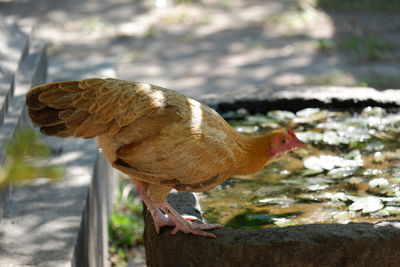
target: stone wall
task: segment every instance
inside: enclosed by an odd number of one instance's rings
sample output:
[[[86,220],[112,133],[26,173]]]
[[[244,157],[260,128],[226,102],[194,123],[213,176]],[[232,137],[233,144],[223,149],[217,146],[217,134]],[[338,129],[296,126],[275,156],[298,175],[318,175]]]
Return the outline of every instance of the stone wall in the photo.
[[[353,223],[345,225],[333,224],[305,225],[286,227],[279,227],[262,230],[246,230],[223,228],[211,231],[218,237],[214,239],[179,233],[175,235],[170,235],[171,228],[163,228],[159,235],[155,232],[153,222],[150,213],[144,209],[145,221],[145,241],[147,265],[153,267],[208,266],[223,267],[294,266],[318,266],[400,266],[400,221],[384,221],[377,223]],[[169,202],[181,213],[200,217],[194,195],[189,197],[187,193],[176,193],[169,197]]]
[[[108,221],[116,180],[116,173],[100,155],[95,140],[71,139],[61,139],[42,136],[43,140],[48,143],[53,153],[51,159],[53,163],[61,165],[64,169],[64,176],[56,183],[42,178],[27,186],[3,188],[0,193],[0,266],[108,266]],[[25,93],[32,87],[46,82],[47,66],[46,48],[44,43],[30,36],[30,28],[22,28],[17,25],[6,23],[0,16],[0,160],[2,164],[6,156],[3,147],[13,136],[17,128],[31,126],[25,107]],[[111,64],[102,64],[102,68],[95,69],[101,72],[106,68],[108,74],[114,70]],[[97,73],[88,71],[92,76]]]

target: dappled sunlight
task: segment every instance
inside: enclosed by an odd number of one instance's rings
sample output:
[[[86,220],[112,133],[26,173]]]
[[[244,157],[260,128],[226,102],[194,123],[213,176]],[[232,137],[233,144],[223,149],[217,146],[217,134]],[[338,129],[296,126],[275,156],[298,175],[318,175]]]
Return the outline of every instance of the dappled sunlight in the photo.
[[[313,42],[313,38],[330,38],[332,33],[332,25],[327,26],[328,30],[310,35],[300,36],[301,31],[297,30],[283,33],[272,27],[277,23],[267,23],[264,19],[272,9],[267,5],[240,5],[240,14],[244,13],[248,14],[246,19],[237,17],[234,8],[218,11],[208,23],[196,25],[188,25],[180,21],[180,30],[176,32],[171,25],[157,24],[153,41],[148,42],[146,49],[142,50],[140,57],[130,62],[124,62],[125,66],[121,72],[121,76],[127,79],[134,76],[141,81],[148,81],[152,83],[175,89],[183,93],[200,99],[205,98],[209,99],[212,95],[219,96],[245,90],[250,86],[257,87],[259,91],[270,90],[277,86],[287,86],[301,84],[306,81],[306,76],[321,72],[325,65],[329,65],[328,70],[332,69],[332,56],[328,60],[318,57],[322,62],[314,66],[317,51]],[[284,41],[288,32],[299,36],[290,41]],[[130,69],[140,69],[131,75]],[[177,37],[171,40],[167,35]],[[307,24],[311,27],[316,21]],[[212,9],[212,5],[205,8]],[[260,20],[256,24],[253,20]],[[158,69],[152,73],[151,69]]]
[[[33,262],[34,257],[41,257],[48,256],[47,263],[52,264],[52,260],[58,260],[67,259],[72,256],[72,252],[70,242],[76,239],[76,230],[80,223],[80,216],[77,216],[78,209],[71,209],[71,206],[80,207],[84,204],[81,198],[76,196],[83,193],[87,190],[87,185],[68,189],[61,187],[57,188],[57,184],[53,183],[43,183],[39,185],[32,185],[15,189],[9,201],[9,208],[6,213],[6,219],[3,221],[0,234],[6,233],[7,246],[3,249],[17,247],[12,251],[2,251],[11,255],[17,252],[21,246],[21,241],[23,241],[23,248],[18,259],[19,264],[25,261],[26,263]],[[59,256],[61,251],[64,256]]]
[[[353,19],[350,14],[340,14],[318,7],[319,1],[310,0],[264,1],[217,1],[211,0],[178,2],[165,0],[132,2],[127,0],[119,0],[108,4],[89,2],[76,3],[72,6],[64,7],[57,4],[49,4],[36,29],[36,35],[50,42],[51,65],[55,62],[65,64],[72,60],[92,60],[105,57],[116,59],[119,78],[146,82],[177,90],[201,100],[203,95],[221,97],[235,90],[243,91],[251,87],[270,94],[283,89],[297,91],[292,86],[304,85],[371,86],[377,88],[395,88],[397,83],[398,62],[391,60],[390,53],[396,57],[399,53],[392,43],[397,43],[396,33],[399,22],[395,15],[376,14],[370,19],[362,14]],[[22,17],[14,10],[6,10],[15,18],[29,21],[39,7],[31,7],[30,14],[25,14],[23,10],[29,8],[29,3],[20,4]],[[377,61],[372,64],[352,63],[359,59]],[[383,17],[388,18],[386,23],[377,31]]]
[[[396,221],[391,222],[389,221],[385,221],[383,222],[379,222],[373,225],[374,228],[391,227],[397,228],[400,229],[400,222]]]
[[[191,111],[190,122],[191,120],[191,128],[194,133],[202,133],[202,127],[203,113],[201,105],[202,104],[192,99],[190,99],[188,100]]]
[[[80,18],[78,13],[60,9],[49,10],[48,17],[57,23],[38,24],[36,35],[49,41],[51,45],[52,62],[61,61],[59,65],[74,64],[68,60],[79,54],[79,59],[87,58],[91,60],[101,57],[113,58],[117,61],[119,77],[124,79],[146,82],[174,89],[199,99],[206,95],[208,100],[212,94],[216,97],[252,88],[270,92],[279,88],[305,83],[310,76],[332,70],[333,54],[327,58],[319,54],[314,43],[317,38],[331,38],[334,32],[332,24],[322,12],[309,5],[298,7],[295,1],[254,1],[250,3],[243,1],[197,1],[175,4],[171,1],[149,1],[138,4],[133,4],[123,0],[119,0],[107,9],[88,3],[80,3],[79,7],[85,16]],[[62,71],[52,68],[51,73]],[[96,49],[92,48],[95,41]],[[317,23],[321,27],[314,27]]]
[[[153,88],[150,84],[144,83],[143,83],[138,84],[138,85],[140,92],[144,93],[148,99],[148,100],[152,106],[157,107],[161,107],[165,105],[167,100],[165,96],[163,91]]]

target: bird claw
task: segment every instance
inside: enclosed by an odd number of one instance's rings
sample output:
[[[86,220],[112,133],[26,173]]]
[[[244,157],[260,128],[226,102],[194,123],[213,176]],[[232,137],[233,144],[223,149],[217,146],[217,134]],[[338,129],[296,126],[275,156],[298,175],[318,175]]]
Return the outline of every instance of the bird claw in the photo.
[[[191,224],[186,220],[175,210],[166,202],[162,202],[157,204],[158,208],[164,212],[173,223],[175,227],[171,232],[172,235],[175,235],[179,231],[196,235],[213,238],[217,237],[213,234],[202,230],[209,230],[223,227],[222,225],[216,224]],[[190,220],[193,220],[192,216],[183,215]],[[197,217],[196,219],[200,221]]]
[[[185,223],[185,225],[179,224],[178,223],[172,231],[171,230],[171,235],[175,235],[178,231],[180,231],[184,233],[190,233],[194,235],[197,235],[212,238],[217,238],[215,237],[217,236],[212,233],[203,231],[204,230],[209,230],[223,227],[222,225],[216,224],[195,224]]]
[[[159,235],[160,229],[165,226],[175,226],[175,228],[171,231],[171,235],[175,235],[179,231],[186,233],[191,233],[191,234],[203,236],[213,238],[217,237],[213,234],[202,230],[209,230],[223,227],[222,225],[216,224],[191,224],[191,222],[203,222],[195,216],[185,215],[181,216],[185,220],[185,224],[177,224],[168,217],[162,218],[157,216],[155,221],[154,219],[154,224],[155,230]]]
[[[175,226],[175,224],[171,219],[167,218],[160,218],[156,217],[158,218],[154,220],[154,224],[155,230],[158,234],[160,233],[160,229],[165,226]]]

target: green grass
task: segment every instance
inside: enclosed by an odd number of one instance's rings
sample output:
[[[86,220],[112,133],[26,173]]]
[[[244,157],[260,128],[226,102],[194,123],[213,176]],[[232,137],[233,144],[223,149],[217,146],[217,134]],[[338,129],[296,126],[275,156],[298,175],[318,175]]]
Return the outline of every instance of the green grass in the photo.
[[[310,75],[305,78],[305,83],[308,85],[323,85],[346,86],[353,86],[370,87],[378,89],[396,89],[400,88],[400,76],[392,75],[385,75],[377,73],[372,73],[365,75],[361,78],[354,77],[351,73],[345,72],[341,70],[335,70],[319,75]]]
[[[384,61],[384,60],[392,60],[392,53],[396,48],[395,44],[381,39],[375,34],[370,33],[368,34],[353,34],[348,35],[339,41],[335,41],[330,39],[319,39],[314,41],[316,45],[317,50],[324,53],[329,52],[335,52],[333,51],[344,53],[348,56],[351,61],[359,63]]]
[[[110,246],[109,250],[110,256],[110,261],[113,266],[126,266],[129,250],[135,246],[142,245],[143,243],[143,232],[144,226],[142,214],[142,204],[139,199],[131,194],[123,197],[123,191],[126,186],[129,186],[128,181],[122,181],[119,189],[118,196],[111,215],[109,228]]]
[[[357,84],[356,80],[352,77],[352,75],[343,71],[339,70],[334,70],[325,74],[319,75],[314,75],[306,77],[306,81],[305,79],[306,84],[311,85],[326,85],[345,86],[353,86],[357,85]]]
[[[318,50],[318,51],[323,52],[330,52],[334,50],[335,48],[335,42],[333,40],[327,39],[319,39],[315,40],[315,42],[316,46]]]
[[[360,86],[370,87],[378,89],[396,89],[400,88],[400,78],[399,76],[391,75],[383,75],[375,73],[373,73],[363,78],[359,83]]]
[[[0,187],[10,184],[17,185],[31,181],[39,177],[43,177],[56,179],[62,177],[62,169],[57,166],[49,165],[48,158],[51,154],[50,148],[39,138],[34,130],[30,129],[22,129],[17,131],[11,141],[5,145],[5,150],[7,156],[3,165],[0,169]]]
[[[382,12],[396,12],[400,11],[400,0],[317,0],[316,2],[318,7],[322,9],[328,10],[341,11],[347,11],[352,12],[359,11]]]
[[[393,43],[382,40],[377,36],[373,34],[351,34],[346,38],[338,42],[337,45],[338,49],[344,52],[349,54],[353,60],[360,62],[366,62],[381,61],[388,58],[390,55],[390,51],[394,50],[395,46]]]

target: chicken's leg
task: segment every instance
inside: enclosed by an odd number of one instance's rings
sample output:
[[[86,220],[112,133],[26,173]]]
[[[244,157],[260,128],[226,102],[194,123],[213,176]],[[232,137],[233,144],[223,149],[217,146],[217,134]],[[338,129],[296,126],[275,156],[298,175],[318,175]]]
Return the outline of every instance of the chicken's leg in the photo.
[[[163,214],[162,213],[159,208],[155,205],[146,192],[146,190],[141,182],[134,180],[135,188],[136,186],[136,191],[140,197],[146,205],[153,219],[156,232],[158,233],[160,232],[160,228],[164,226],[174,226],[175,224],[172,220]]]

